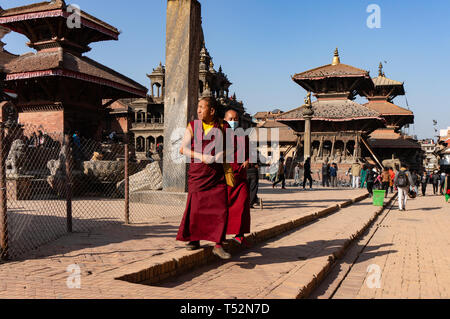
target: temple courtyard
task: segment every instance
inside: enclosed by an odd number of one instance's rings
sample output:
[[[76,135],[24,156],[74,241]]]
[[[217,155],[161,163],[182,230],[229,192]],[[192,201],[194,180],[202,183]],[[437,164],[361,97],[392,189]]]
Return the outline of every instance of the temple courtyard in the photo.
[[[212,298],[286,299],[297,298],[450,298],[449,284],[450,238],[447,231],[450,224],[450,209],[441,196],[420,197],[409,201],[406,213],[398,211],[395,197],[386,198],[385,209],[374,206],[364,190],[317,188],[309,191],[291,187],[286,190],[274,189],[264,180],[260,186],[264,209],[252,209],[252,233],[247,238],[250,247],[242,248],[230,242],[226,246],[234,257],[228,262],[220,261],[211,255],[211,246],[202,241],[202,250],[192,252],[185,249],[184,244],[175,241],[183,209],[179,209],[179,215],[155,216],[153,222],[126,224],[118,223],[85,232],[80,231],[63,237],[26,254],[21,258],[0,265],[0,298],[76,299],[81,298],[181,299]]]

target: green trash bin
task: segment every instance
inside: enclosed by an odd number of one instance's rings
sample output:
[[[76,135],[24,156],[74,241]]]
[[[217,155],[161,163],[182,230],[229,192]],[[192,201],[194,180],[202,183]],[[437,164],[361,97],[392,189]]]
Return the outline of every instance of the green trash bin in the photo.
[[[374,190],[373,193],[373,204],[374,206],[378,206],[383,207],[384,205],[384,201],[386,193],[386,191],[384,190]]]

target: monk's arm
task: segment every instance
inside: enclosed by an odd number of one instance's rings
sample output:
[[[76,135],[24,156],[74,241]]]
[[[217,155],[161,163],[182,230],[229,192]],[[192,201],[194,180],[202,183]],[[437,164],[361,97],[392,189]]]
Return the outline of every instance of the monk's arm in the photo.
[[[205,158],[204,158],[203,154],[196,152],[195,151],[191,149],[191,140],[193,135],[193,131],[191,126],[189,125],[186,130],[185,133],[180,150],[180,154],[187,156],[191,159],[196,159],[202,162],[205,162]]]

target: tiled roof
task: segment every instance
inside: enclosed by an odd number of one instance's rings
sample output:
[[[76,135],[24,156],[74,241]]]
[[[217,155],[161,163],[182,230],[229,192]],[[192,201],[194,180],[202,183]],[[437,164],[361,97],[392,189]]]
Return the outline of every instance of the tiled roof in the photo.
[[[71,76],[66,72],[71,72],[72,75],[89,76],[83,79],[90,82],[95,79],[105,85],[124,91],[133,92],[138,96],[146,96],[147,89],[143,86],[123,75],[93,60],[86,57],[80,57],[59,49],[52,51],[43,51],[36,53],[30,53],[17,57],[5,65],[7,76],[6,80],[15,80],[25,78],[29,78],[54,75],[58,76]]]
[[[61,0],[55,0],[57,1],[44,2],[36,3],[19,7],[9,8],[11,9],[6,9],[0,12],[0,17],[6,17],[27,14],[62,9],[65,10],[66,6],[65,2]],[[118,33],[118,30],[114,27],[103,21],[81,10],[81,17],[91,21],[115,32]]]
[[[417,141],[406,139],[401,138],[397,139],[371,139],[373,138],[367,140],[371,148],[396,148],[417,149],[421,149],[420,145]]]
[[[5,50],[1,50],[0,48],[0,71],[2,71],[4,70],[3,66],[8,63],[12,61],[13,59],[17,57],[16,55],[12,54]]]
[[[374,78],[372,79],[375,85],[378,86],[402,86],[405,84],[403,83],[398,81],[392,80],[383,76],[378,76],[380,77]]]
[[[335,65],[329,64],[300,73],[293,76],[293,80],[317,79],[335,77],[369,77],[369,72],[349,65],[343,64],[339,64]]]
[[[374,101],[363,105],[365,106],[376,111],[382,115],[408,115],[412,116],[414,115],[412,111],[406,109],[389,102],[385,101]]]
[[[32,19],[37,18],[45,18],[45,16],[37,16],[36,13],[41,15],[46,12],[59,12],[64,11],[66,17],[72,13],[66,12],[66,3],[62,0],[54,0],[56,1],[44,2],[36,3],[19,7],[16,7],[0,11],[0,18],[5,18],[0,20],[6,20],[1,23],[7,23],[12,22],[7,18],[14,17],[15,20],[19,16],[24,20]],[[118,36],[119,32],[116,28],[101,20],[81,10],[80,12],[82,20],[88,21],[87,24],[92,23],[96,25],[100,26],[106,29],[116,37]]]
[[[377,112],[365,106],[359,104],[350,100],[320,100],[312,103],[312,108],[314,112],[313,118],[312,120],[342,121],[354,119],[380,119],[380,114]],[[303,120],[303,107],[301,107],[296,109],[286,112],[277,118],[277,120],[283,120],[287,121],[292,120]]]

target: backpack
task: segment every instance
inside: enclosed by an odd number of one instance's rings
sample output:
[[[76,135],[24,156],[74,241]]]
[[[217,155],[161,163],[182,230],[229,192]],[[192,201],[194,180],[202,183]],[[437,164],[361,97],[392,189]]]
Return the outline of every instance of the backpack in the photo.
[[[398,187],[407,187],[409,185],[407,177],[405,171],[400,171],[398,174],[396,185]]]

